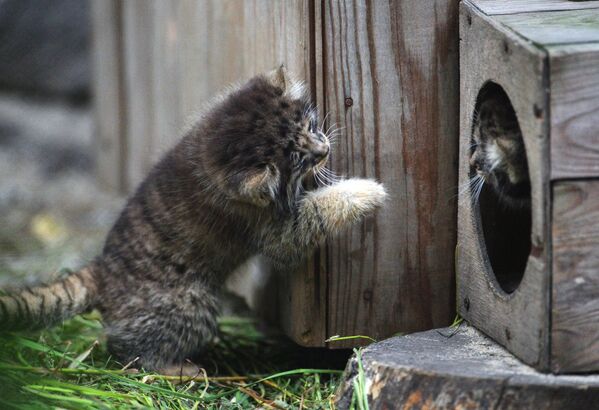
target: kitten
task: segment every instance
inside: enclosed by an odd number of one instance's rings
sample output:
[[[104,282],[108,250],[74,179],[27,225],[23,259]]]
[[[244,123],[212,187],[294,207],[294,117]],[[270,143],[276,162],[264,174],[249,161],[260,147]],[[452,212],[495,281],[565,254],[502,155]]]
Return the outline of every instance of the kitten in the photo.
[[[102,254],[91,264],[59,281],[0,297],[0,329],[46,326],[95,307],[102,313],[108,338],[108,348],[123,364],[139,358],[135,365],[150,370],[160,370],[180,365],[187,359],[197,357],[216,334],[220,291],[228,275],[254,255],[267,256],[277,269],[292,270],[327,237],[373,213],[384,201],[386,194],[382,185],[370,180],[350,178],[309,192],[302,189],[302,181],[322,171],[330,152],[328,138],[317,125],[317,118],[301,85],[290,80],[283,66],[267,75],[260,75],[225,96],[192,127],[181,140],[152,170],[128,202],[108,236]]]
[[[498,92],[490,95],[480,104],[475,120],[472,134],[473,142],[471,150],[470,164],[472,172],[472,185],[480,189],[475,189],[475,195],[480,194],[480,190],[485,183],[491,186],[499,201],[512,209],[525,209],[530,207],[530,183],[525,149],[520,128],[514,111],[509,99],[505,93]]]

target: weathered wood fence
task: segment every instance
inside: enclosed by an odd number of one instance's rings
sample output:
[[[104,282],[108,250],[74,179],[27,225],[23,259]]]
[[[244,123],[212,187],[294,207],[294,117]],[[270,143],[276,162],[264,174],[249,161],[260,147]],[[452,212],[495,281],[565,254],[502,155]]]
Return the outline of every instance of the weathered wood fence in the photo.
[[[321,249],[303,273],[283,277],[278,284],[280,322],[290,336],[303,345],[322,346],[327,336],[364,334],[379,338],[398,332],[408,332],[447,324],[454,315],[454,252],[456,232],[456,203],[458,127],[458,47],[457,0],[377,0],[373,1],[329,0],[220,0],[216,1],[166,0],[94,1],[96,90],[98,127],[99,175],[106,187],[130,192],[162,152],[176,141],[186,119],[224,86],[285,63],[290,70],[306,80],[321,111],[330,112],[329,120],[344,128],[331,160],[332,167],[338,174],[375,178],[385,183],[392,197],[376,218],[359,225]]]

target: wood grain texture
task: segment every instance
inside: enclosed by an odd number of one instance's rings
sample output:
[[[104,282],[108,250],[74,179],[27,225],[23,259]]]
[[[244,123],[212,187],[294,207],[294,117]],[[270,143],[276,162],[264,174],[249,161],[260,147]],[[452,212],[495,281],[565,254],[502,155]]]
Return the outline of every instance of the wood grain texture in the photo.
[[[149,143],[148,161],[143,166],[149,166],[157,161],[173,144],[180,136],[184,118],[181,107],[180,98],[181,89],[186,85],[181,83],[179,76],[179,68],[182,63],[180,50],[182,39],[179,32],[178,21],[180,4],[173,1],[154,1],[153,6],[153,12],[151,26],[151,32],[146,34],[150,37],[151,45],[151,83],[152,101],[146,101],[152,113],[151,119],[152,137],[150,141],[144,138],[144,142]]]
[[[520,35],[541,46],[595,42],[599,42],[599,8],[595,9],[555,11],[557,12],[527,13],[495,16],[495,19],[516,32]]]
[[[477,0],[470,2],[473,4],[487,15],[514,14],[530,12],[554,11],[563,10],[588,9],[599,8],[599,1],[578,1],[578,2],[567,0],[481,0]]]
[[[378,339],[399,331],[408,332],[449,323],[453,315],[453,270],[455,235],[455,217],[456,155],[458,79],[457,62],[457,1],[418,2],[414,1],[324,1],[325,94],[326,107],[339,127],[345,127],[333,151],[332,166],[338,174],[374,178],[384,183],[390,195],[389,201],[377,214],[330,243],[328,250],[328,334],[365,334]]]
[[[127,118],[125,134],[126,144],[125,156],[126,188],[130,191],[136,187],[143,179],[151,166],[151,145],[154,138],[153,115],[154,96],[152,82],[152,40],[154,3],[143,0],[134,0],[123,3],[123,25],[124,85],[125,101],[124,110]]]
[[[502,86],[510,99],[519,121],[526,149],[531,182],[532,212],[532,249],[522,281],[517,289],[509,295],[502,291],[494,275],[487,255],[477,207],[473,205],[469,193],[459,197],[458,212],[458,307],[460,314],[524,361],[538,368],[547,369],[549,365],[548,349],[550,265],[549,198],[548,97],[546,93],[548,74],[546,53],[532,45],[495,20],[483,14],[467,0],[461,5],[460,22],[460,65],[461,69],[460,138],[459,170],[461,187],[468,183],[470,170],[469,161],[472,125],[475,102],[479,91],[487,81],[491,80]]]
[[[552,322],[552,371],[557,372],[581,372],[596,371],[599,367],[599,274],[599,193],[599,180],[586,180],[584,181],[561,181],[554,184],[553,191],[553,281]]]
[[[599,42],[580,45],[572,45],[548,48],[550,57],[551,79],[551,179],[594,177],[599,176],[599,110]]]
[[[125,190],[124,159],[124,127],[126,119],[124,116],[122,92],[123,88],[122,45],[120,40],[122,11],[121,4],[118,0],[109,0],[100,2],[91,2],[92,9],[91,14],[93,26],[92,66],[93,70],[94,110],[98,177],[102,186],[110,190],[121,192]]]

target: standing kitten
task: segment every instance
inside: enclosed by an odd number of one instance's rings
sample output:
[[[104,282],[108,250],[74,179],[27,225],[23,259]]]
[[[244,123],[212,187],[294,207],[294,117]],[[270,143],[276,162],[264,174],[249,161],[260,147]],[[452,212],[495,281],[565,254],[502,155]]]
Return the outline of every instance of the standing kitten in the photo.
[[[496,92],[489,96],[481,103],[475,119],[473,133],[473,142],[470,160],[470,165],[475,174],[473,178],[480,184],[486,183],[490,185],[500,201],[511,208],[530,208],[530,183],[525,150],[521,132],[516,115],[508,98],[503,92]]]
[[[266,256],[279,268],[292,269],[328,236],[358,221],[381,205],[386,195],[383,186],[371,180],[349,179],[305,193],[301,182],[324,167],[329,155],[329,140],[317,126],[317,119],[301,86],[291,82],[282,66],[270,74],[257,76],[242,87],[231,92],[209,111],[153,169],[128,202],[108,236],[101,256],[88,266],[62,280],[0,298],[0,327],[4,329],[49,325],[94,307],[99,309],[105,322],[109,349],[120,361],[127,362],[139,357],[136,364],[147,369],[163,369],[197,356],[216,333],[219,294],[227,276],[248,259],[258,254]]]

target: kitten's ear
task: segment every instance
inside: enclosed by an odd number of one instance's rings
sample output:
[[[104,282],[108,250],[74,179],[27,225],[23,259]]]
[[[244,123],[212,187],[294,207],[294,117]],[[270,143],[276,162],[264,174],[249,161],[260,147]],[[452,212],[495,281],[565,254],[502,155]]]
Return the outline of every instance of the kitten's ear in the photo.
[[[280,88],[285,92],[288,88],[290,86],[291,82],[288,72],[283,64],[276,69],[269,72],[266,76],[270,83],[274,86]]]
[[[238,190],[239,195],[239,199],[261,207],[266,207],[275,200],[279,182],[279,173],[274,167],[266,166],[262,168],[250,171],[241,179]]]

